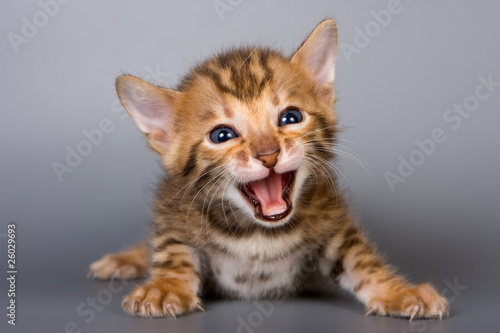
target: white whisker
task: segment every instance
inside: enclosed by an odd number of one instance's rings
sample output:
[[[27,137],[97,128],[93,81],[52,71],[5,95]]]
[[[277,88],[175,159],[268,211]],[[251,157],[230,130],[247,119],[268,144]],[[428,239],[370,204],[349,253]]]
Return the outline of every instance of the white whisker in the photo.
[[[212,182],[219,178],[220,176],[220,175],[224,173],[224,169],[223,171],[217,173],[216,176],[215,176],[200,189],[192,199],[186,217],[186,224],[187,224],[190,212],[193,204],[198,196],[203,190],[206,187]]]
[[[187,188],[188,186],[192,185],[196,182],[201,178],[207,174],[216,170],[220,168],[224,168],[226,166],[222,165],[221,165],[204,173],[198,177],[181,188],[166,204],[167,205],[183,190]],[[185,195],[185,192],[184,194],[181,198],[181,200],[183,200]]]

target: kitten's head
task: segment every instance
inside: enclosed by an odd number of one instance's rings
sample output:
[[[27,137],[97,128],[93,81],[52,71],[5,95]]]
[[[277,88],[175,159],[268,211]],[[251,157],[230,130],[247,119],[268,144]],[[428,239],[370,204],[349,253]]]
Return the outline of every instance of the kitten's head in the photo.
[[[151,147],[160,154],[168,174],[188,187],[195,188],[199,198],[208,202],[203,196],[210,196],[210,200],[221,200],[235,210],[252,216],[254,222],[266,227],[275,227],[285,224],[293,214],[294,207],[306,179],[312,175],[324,172],[324,162],[331,158],[330,149],[335,132],[336,117],[333,108],[335,97],[333,87],[337,42],[337,30],[334,20],[322,21],[291,57],[286,57],[275,51],[258,47],[232,50],[207,60],[193,69],[175,90],[155,86],[132,76],[119,76],[116,85],[121,103],[147,137]]]

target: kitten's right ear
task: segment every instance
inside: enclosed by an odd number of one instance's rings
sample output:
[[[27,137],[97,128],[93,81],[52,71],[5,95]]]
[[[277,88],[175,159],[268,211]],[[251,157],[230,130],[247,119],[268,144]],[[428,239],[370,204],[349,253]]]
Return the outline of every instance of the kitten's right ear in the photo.
[[[178,99],[180,92],[155,86],[133,76],[128,75],[118,76],[116,83],[116,88],[120,102],[136,123],[142,132],[146,134],[153,146],[164,146],[169,140],[169,134],[171,130],[175,101]]]

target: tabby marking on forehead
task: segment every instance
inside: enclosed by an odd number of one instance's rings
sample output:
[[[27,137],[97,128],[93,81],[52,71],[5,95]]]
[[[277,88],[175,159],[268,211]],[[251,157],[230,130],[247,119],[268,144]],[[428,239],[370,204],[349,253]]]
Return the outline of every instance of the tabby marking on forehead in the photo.
[[[178,89],[182,91],[186,89],[192,83],[196,76],[200,75],[210,78],[220,92],[229,94],[241,100],[250,100],[259,96],[268,83],[272,80],[274,73],[269,64],[269,58],[272,57],[284,60],[281,55],[271,50],[265,49],[248,48],[224,53],[213,60],[202,64],[194,69],[190,75],[179,85]]]
[[[233,116],[233,112],[230,107],[229,107],[226,105],[225,104],[223,109],[224,111],[224,115],[229,118],[232,118]]]
[[[123,299],[122,307],[129,313],[144,317],[172,317],[202,309],[200,296],[213,292],[222,296],[248,299],[269,298],[291,295],[320,281],[322,286],[337,282],[367,306],[368,314],[390,315],[411,318],[441,317],[449,311],[446,301],[428,284],[412,286],[385,264],[351,218],[336,180],[337,122],[334,106],[336,98],[334,88],[337,30],[334,20],[325,20],[318,25],[291,57],[264,47],[246,47],[223,52],[195,66],[175,89],[158,87],[130,75],[119,76],[116,86],[120,101],[145,135],[151,148],[159,154],[166,173],[159,185],[149,246],[144,243],[120,253],[105,256],[90,266],[92,276],[100,278],[140,278],[149,273],[149,278]]]

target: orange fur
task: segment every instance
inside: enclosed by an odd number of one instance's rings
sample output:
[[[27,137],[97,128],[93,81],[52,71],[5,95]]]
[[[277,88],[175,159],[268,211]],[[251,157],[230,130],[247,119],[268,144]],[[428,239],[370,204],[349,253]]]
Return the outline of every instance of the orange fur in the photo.
[[[122,308],[129,313],[146,317],[175,316],[201,308],[199,296],[213,292],[229,297],[252,299],[287,296],[307,287],[311,281],[337,282],[364,303],[372,314],[418,318],[441,317],[449,311],[446,301],[428,284],[413,286],[400,277],[381,259],[350,217],[332,171],[337,123],[334,110],[335,94],[333,86],[337,38],[334,20],[324,20],[290,58],[275,51],[259,47],[230,50],[207,60],[192,69],[175,90],[154,86],[132,76],[118,77],[117,88],[121,102],[146,136],[151,147],[161,155],[166,174],[158,189],[154,218],[149,245],[139,246],[118,254],[108,255],[90,266],[91,275],[100,278],[138,278],[149,266],[149,279],[124,299]],[[230,137],[219,142],[211,136],[222,127]]]

